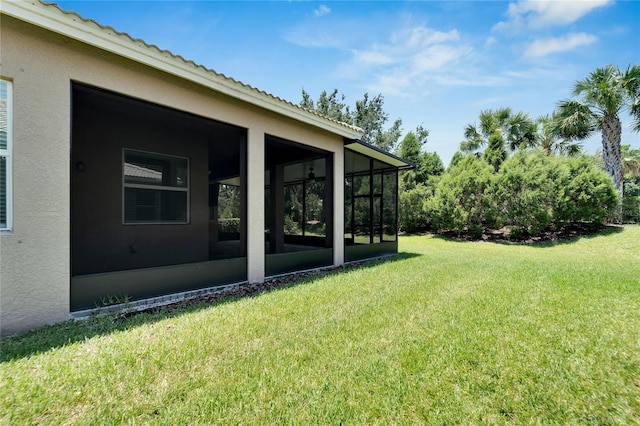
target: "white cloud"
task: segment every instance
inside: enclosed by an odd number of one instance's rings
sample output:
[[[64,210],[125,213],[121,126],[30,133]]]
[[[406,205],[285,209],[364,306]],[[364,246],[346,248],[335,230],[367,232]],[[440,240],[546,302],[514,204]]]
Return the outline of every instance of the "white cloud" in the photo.
[[[487,63],[494,63],[485,56],[476,55],[473,44],[457,29],[440,30],[424,25],[409,25],[405,22],[397,25],[379,26],[379,28],[392,28],[384,40],[384,33],[358,32],[345,32],[344,28],[359,28],[356,21],[343,22],[339,20],[321,25],[314,23],[299,26],[285,34],[286,40],[300,46],[318,48],[330,48],[349,55],[349,59],[335,66],[334,78],[341,80],[348,80],[352,86],[363,88],[372,93],[383,93],[387,96],[395,96],[405,98],[421,97],[433,92],[434,88],[455,87],[499,87],[511,85],[512,77],[498,74]],[[485,46],[499,43],[495,37],[489,37],[485,42]]]
[[[450,44],[438,44],[422,46],[412,46],[404,44],[389,44],[387,45],[378,45],[360,50],[354,50],[354,63],[358,65],[412,65],[420,69],[438,69],[457,59],[468,49],[463,47]]]
[[[440,68],[460,56],[467,49],[462,49],[453,42],[458,41],[460,37],[457,29],[446,32],[437,31],[423,26],[419,26],[391,35],[389,43],[377,43],[361,49],[353,49],[354,55],[353,59],[354,65],[389,65],[407,67],[418,70],[433,69]]]
[[[314,15],[317,17],[321,17],[325,15],[327,15],[331,13],[331,9],[327,6],[323,4],[322,4],[314,11]]]
[[[506,78],[504,76],[483,74],[475,70],[465,69],[453,70],[449,73],[437,75],[432,78],[432,83],[440,86],[449,87],[495,87],[508,86],[512,79]]]
[[[598,38],[592,35],[584,33],[572,33],[562,37],[540,39],[533,42],[526,48],[524,55],[527,57],[537,58],[551,54],[556,53],[569,51],[581,46],[585,46],[597,42]]]
[[[374,49],[367,51],[360,51],[354,50],[354,62],[360,65],[368,66],[387,65],[393,63],[394,59],[386,53]]]
[[[491,36],[485,40],[485,42],[484,46],[487,47],[494,46],[492,45],[496,44],[497,40],[495,37]]]
[[[425,46],[442,43],[449,41],[459,40],[460,36],[458,31],[455,29],[447,32],[443,32],[422,26],[418,26],[410,30],[408,36],[406,34],[394,37],[395,41],[406,42],[409,47],[414,47],[419,48]]]
[[[283,34],[283,38],[288,42],[298,46],[312,48],[346,48],[347,41],[340,33],[320,28],[316,28],[309,26],[311,27],[297,27]]]
[[[458,59],[470,51],[469,49],[462,47],[456,47],[441,45],[434,46],[431,46],[417,53],[412,57],[413,71],[416,73],[439,70],[445,68],[447,65],[455,63]]]
[[[572,23],[595,10],[612,4],[614,0],[596,0],[584,1],[562,0],[523,0],[510,3],[507,12],[508,20],[497,23],[492,29],[496,31],[502,31],[528,29],[537,29],[545,27],[567,25]]]
[[[341,72],[342,76],[348,78],[357,78],[366,74],[369,82],[367,86],[370,90],[389,94],[400,95],[408,93],[419,85],[423,85],[436,74],[451,72],[451,68],[463,57],[471,53],[472,49],[460,41],[460,33],[456,30],[440,31],[422,25],[402,30],[391,35],[387,43],[377,43],[358,49],[352,49],[353,56],[351,62],[342,67]]]

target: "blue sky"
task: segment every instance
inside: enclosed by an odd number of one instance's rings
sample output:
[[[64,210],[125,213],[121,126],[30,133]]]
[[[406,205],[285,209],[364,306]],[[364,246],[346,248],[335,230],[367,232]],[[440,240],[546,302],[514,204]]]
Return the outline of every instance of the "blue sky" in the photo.
[[[583,1],[421,1],[417,2],[387,1],[316,2],[312,1],[230,1],[57,1],[61,7],[115,28],[248,84],[296,103],[300,101],[302,87],[316,100],[322,90],[336,89],[346,96],[346,104],[353,105],[367,92],[372,96],[382,93],[391,121],[402,118],[405,133],[421,124],[431,132],[425,150],[438,152],[446,164],[459,145],[466,124],[475,123],[481,110],[508,106],[536,117],[552,112],[557,102],[570,96],[573,83],[598,67],[613,63],[625,69],[629,64],[640,64],[640,2],[599,0]],[[640,148],[640,135],[629,131],[629,117],[623,116],[623,142]],[[593,138],[584,145],[592,153],[600,146],[600,138]]]

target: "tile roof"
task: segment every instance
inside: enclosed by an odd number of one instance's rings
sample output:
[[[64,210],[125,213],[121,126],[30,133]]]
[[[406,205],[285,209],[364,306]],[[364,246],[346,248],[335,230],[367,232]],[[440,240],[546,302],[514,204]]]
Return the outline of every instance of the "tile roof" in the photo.
[[[39,1],[3,1],[2,13],[37,25],[111,52],[118,54],[204,85],[231,96],[309,124],[317,126],[349,138],[358,139],[364,134],[361,128],[329,118],[279,97],[227,76],[214,70],[142,40],[91,19],[84,18],[75,12],[62,9],[57,4]]]

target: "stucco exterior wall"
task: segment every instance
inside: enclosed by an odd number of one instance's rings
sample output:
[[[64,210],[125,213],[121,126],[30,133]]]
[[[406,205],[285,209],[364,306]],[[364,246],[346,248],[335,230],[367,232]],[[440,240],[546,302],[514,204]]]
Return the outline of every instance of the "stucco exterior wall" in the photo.
[[[335,172],[334,209],[334,259],[337,266],[344,259],[343,244],[343,144],[342,137],[312,126],[300,123],[151,68],[3,15],[0,31],[1,76],[13,82],[13,123],[14,127],[13,154],[13,230],[0,236],[0,333],[5,334],[67,319],[69,312],[70,254],[70,217],[71,81],[77,81],[248,129],[248,280],[255,283],[264,279],[264,135],[268,134],[305,144],[310,144],[334,153]]]
[[[18,35],[13,21],[3,17],[0,36],[1,70],[2,77],[12,81],[15,95],[13,105],[13,231],[0,235],[0,326],[3,334],[67,319],[69,307],[69,240],[70,227],[69,184],[69,157],[70,109],[69,86],[63,77],[67,72],[65,63],[58,61],[55,55],[56,49],[47,52],[47,46]]]

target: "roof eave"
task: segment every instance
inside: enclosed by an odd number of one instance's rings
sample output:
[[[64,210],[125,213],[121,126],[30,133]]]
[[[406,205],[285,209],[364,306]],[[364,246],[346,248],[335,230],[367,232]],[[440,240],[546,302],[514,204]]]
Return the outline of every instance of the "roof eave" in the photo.
[[[188,80],[226,95],[341,136],[349,138],[358,138],[362,136],[362,130],[344,123],[334,122],[319,115],[307,111],[284,100],[222,75],[172,53],[147,44],[142,40],[133,38],[110,27],[104,27],[94,21],[86,20],[73,12],[65,12],[56,5],[51,3],[12,1],[3,1],[1,13],[20,20],[143,64],[181,78]]]
[[[375,146],[360,140],[354,139],[345,139],[344,146],[348,149],[368,156],[388,164],[402,170],[406,170],[416,168],[415,164],[383,150]]]

